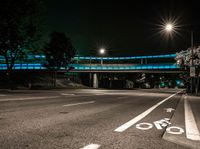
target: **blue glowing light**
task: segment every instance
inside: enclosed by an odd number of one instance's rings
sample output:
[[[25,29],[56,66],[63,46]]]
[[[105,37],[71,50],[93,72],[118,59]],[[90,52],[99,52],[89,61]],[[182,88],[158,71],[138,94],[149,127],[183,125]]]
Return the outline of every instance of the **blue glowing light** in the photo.
[[[180,68],[180,66],[173,64],[149,64],[143,65],[137,64],[139,65],[122,66],[112,66],[112,64],[108,66],[103,66],[99,65],[95,66],[84,65],[78,64],[70,64],[70,66],[74,67],[74,70],[79,70],[77,71],[86,70],[118,70],[142,70],[159,69],[176,69]],[[30,64],[26,63],[28,64],[16,64],[14,65],[14,69],[46,69],[43,65],[39,63]],[[7,67],[6,64],[0,64],[0,70],[4,70],[8,68]],[[64,69],[63,67],[62,69]]]

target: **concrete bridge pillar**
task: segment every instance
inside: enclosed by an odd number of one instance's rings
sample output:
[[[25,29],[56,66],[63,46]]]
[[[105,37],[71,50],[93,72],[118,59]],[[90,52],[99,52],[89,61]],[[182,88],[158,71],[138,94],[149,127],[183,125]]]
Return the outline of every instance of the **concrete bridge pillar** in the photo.
[[[148,63],[146,57],[145,59],[141,59],[141,64],[147,64]]]
[[[145,63],[144,62],[142,58],[141,60],[141,64]]]
[[[98,88],[98,77],[97,73],[94,73],[93,76],[93,88]]]

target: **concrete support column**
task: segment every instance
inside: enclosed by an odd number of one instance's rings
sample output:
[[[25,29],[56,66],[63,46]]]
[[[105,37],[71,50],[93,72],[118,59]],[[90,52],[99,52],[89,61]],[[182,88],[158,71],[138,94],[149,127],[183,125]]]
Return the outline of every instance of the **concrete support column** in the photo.
[[[145,63],[144,62],[143,58],[142,60],[141,58],[141,64]]]
[[[141,64],[147,64],[147,59],[141,59]]]
[[[101,65],[103,65],[103,58],[101,58]]]
[[[92,87],[92,73],[90,71],[89,76],[89,87]]]
[[[94,73],[93,76],[93,88],[98,88],[98,78],[97,73]]]
[[[146,57],[145,62],[146,65],[148,62]]]
[[[112,88],[112,77],[109,81],[109,88]]]

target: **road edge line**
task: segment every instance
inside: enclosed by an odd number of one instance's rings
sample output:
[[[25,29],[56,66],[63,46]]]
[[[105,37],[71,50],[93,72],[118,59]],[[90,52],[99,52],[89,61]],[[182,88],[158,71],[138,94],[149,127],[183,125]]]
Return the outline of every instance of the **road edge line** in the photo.
[[[191,106],[187,98],[187,96],[185,96],[184,99],[184,107],[185,121],[186,137],[188,139],[195,141],[200,141],[200,133],[198,128],[196,122]]]

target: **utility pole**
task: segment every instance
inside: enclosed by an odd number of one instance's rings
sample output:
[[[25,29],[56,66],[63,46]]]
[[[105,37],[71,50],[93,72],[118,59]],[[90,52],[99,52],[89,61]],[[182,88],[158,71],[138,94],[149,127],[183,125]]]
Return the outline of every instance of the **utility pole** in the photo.
[[[193,31],[190,31],[191,39],[191,57],[190,62],[191,60],[190,67],[190,78],[191,76],[190,85],[190,90],[192,94],[193,92],[193,78],[195,75],[195,69],[193,65]]]

